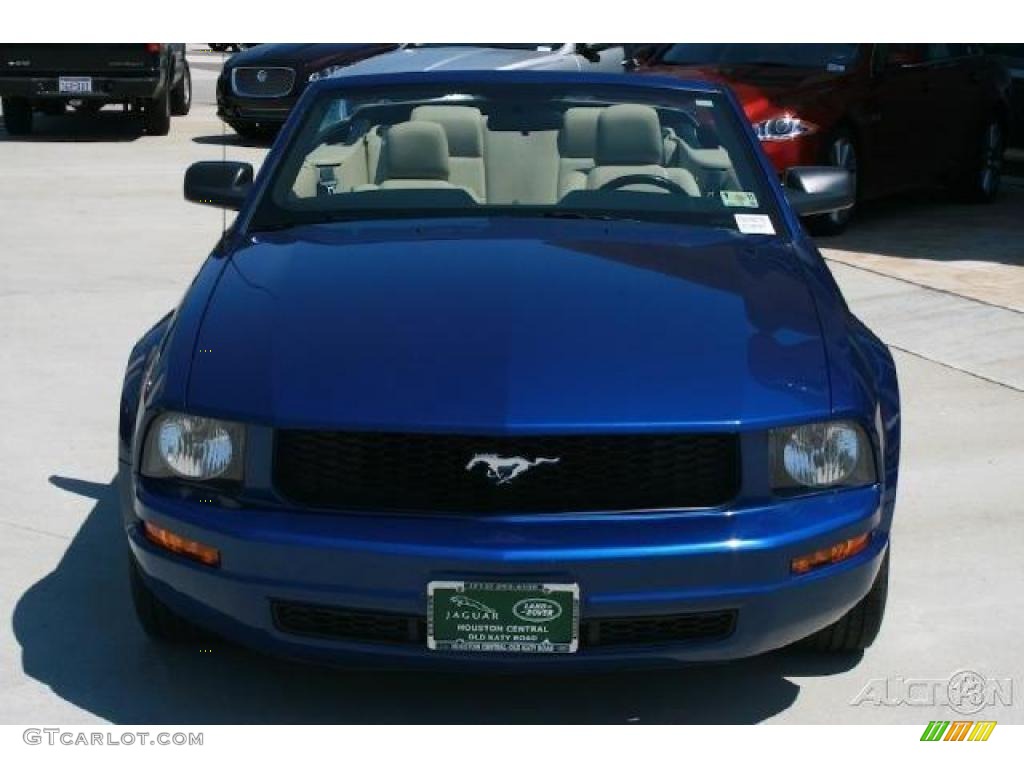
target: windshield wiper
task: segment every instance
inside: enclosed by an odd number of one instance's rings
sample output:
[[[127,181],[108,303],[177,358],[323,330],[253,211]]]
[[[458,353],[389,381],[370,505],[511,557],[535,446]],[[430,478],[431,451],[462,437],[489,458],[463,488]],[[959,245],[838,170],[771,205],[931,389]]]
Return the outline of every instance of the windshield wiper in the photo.
[[[640,217],[625,215],[616,215],[594,211],[595,212],[574,210],[550,210],[536,213],[535,215],[542,218],[587,220],[610,221],[642,221]]]

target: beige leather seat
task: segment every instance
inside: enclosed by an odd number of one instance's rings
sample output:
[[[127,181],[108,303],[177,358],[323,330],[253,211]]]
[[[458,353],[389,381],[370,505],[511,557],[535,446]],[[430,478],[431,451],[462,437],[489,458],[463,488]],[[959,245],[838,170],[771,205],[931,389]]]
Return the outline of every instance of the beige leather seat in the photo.
[[[424,105],[412,109],[411,121],[424,121],[439,124],[444,131],[448,142],[450,180],[452,184],[470,189],[479,201],[486,198],[486,176],[484,156],[484,119],[480,110],[476,107],[452,105]]]
[[[378,189],[435,189],[460,188],[450,181],[449,153],[445,133],[439,124],[425,121],[411,121],[390,126],[383,140],[378,176],[381,180],[376,184],[365,184],[357,187],[356,192]],[[475,196],[471,189],[465,188],[470,195]]]
[[[655,175],[672,181],[691,196],[700,196],[700,189],[692,173],[683,168],[663,166],[665,145],[657,112],[647,105],[620,104],[605,108],[598,117],[595,162],[595,167],[586,174],[585,187],[572,187],[597,190],[615,179],[636,174]],[[667,192],[659,187],[637,183],[624,188],[655,192]]]
[[[557,193],[559,198],[571,189],[584,187],[586,182],[585,174],[594,168],[597,142],[597,125],[599,117],[604,108],[600,107],[571,107],[566,110],[563,116],[563,123],[558,135],[558,146],[559,164]]]

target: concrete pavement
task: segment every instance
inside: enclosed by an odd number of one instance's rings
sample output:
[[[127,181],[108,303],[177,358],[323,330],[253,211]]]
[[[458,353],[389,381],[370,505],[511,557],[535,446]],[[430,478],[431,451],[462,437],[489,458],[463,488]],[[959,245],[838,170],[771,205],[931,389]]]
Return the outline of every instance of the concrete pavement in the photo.
[[[221,230],[221,213],[181,201],[181,175],[190,161],[226,157],[259,163],[265,152],[226,135],[213,112],[212,90],[219,55],[193,54],[196,99],[191,116],[174,120],[170,137],[146,137],[116,113],[92,124],[43,119],[39,137],[15,142],[0,130],[0,369],[0,723],[356,722],[830,722],[925,723],[930,719],[957,719],[949,708],[850,704],[872,679],[945,678],[964,667],[991,677],[1015,677],[1014,703],[985,710],[986,719],[1024,723],[1024,676],[1016,639],[1024,629],[1024,561],[1019,554],[1024,537],[1024,364],[1020,308],[997,288],[1020,278],[1021,263],[988,256],[1024,235],[1021,191],[1011,191],[998,209],[962,213],[940,201],[872,213],[848,235],[828,243],[833,269],[852,306],[896,351],[903,397],[904,454],[895,528],[889,613],[877,644],[862,656],[835,660],[789,651],[735,664],[672,671],[572,677],[553,685],[521,678],[336,672],[271,660],[223,645],[204,655],[191,648],[160,650],[145,640],[131,613],[113,486],[117,398],[125,360],[133,340],[176,303]],[[956,240],[964,261],[978,262],[985,292],[983,296],[957,278],[937,278],[923,263],[913,275],[900,266],[926,232],[932,243]],[[991,215],[997,219],[979,252],[960,232]]]

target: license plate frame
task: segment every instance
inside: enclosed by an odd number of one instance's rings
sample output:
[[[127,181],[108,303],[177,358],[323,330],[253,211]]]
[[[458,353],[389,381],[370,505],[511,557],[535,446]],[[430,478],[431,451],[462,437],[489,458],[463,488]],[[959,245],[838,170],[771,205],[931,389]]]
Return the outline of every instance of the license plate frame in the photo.
[[[577,583],[455,581],[445,580],[428,582],[427,645],[430,650],[475,653],[550,654],[570,654],[578,651],[580,626],[580,591]]]
[[[80,76],[59,76],[58,81],[58,93],[70,95],[85,95],[93,93],[93,81],[92,77]]]

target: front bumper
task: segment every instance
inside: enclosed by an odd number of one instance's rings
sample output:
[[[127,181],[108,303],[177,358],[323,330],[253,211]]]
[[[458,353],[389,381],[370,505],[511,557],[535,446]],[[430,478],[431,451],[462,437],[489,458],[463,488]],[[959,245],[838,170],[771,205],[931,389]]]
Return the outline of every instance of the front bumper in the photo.
[[[297,85],[289,95],[265,98],[239,96],[232,91],[227,80],[223,78],[217,84],[217,116],[229,123],[268,127],[283,125],[301,94],[301,88]]]
[[[130,545],[144,578],[161,600],[186,618],[251,647],[281,655],[337,663],[476,666],[494,668],[532,665],[571,668],[608,665],[631,666],[747,657],[787,645],[835,621],[865,595],[873,583],[887,547],[891,510],[883,507],[878,487],[831,493],[729,511],[617,515],[542,515],[480,519],[291,513],[255,510],[228,510],[156,496],[134,485],[127,465],[122,465],[122,496]],[[272,599],[412,616],[425,615],[427,582],[440,579],[576,582],[580,585],[582,620],[730,610],[738,615],[731,635],[715,640],[584,649],[573,655],[546,656],[436,652],[419,643],[389,644],[325,639],[288,634],[275,627],[271,612]],[[140,534],[138,522],[145,519],[221,550],[221,568],[213,569],[159,551]],[[791,558],[871,530],[871,546],[848,561],[796,578],[788,572]]]
[[[101,75],[92,75],[93,92],[85,94],[68,94],[59,92],[59,80],[57,76],[0,77],[0,94],[7,97],[15,97],[43,101],[76,99],[96,101],[113,102],[152,98],[162,93],[162,82],[159,76],[155,74],[147,77],[112,77]]]
[[[824,161],[824,156],[821,133],[807,134],[788,141],[762,141],[761,146],[776,171],[781,175],[789,168],[798,166],[819,165]]]

